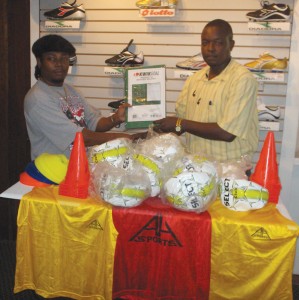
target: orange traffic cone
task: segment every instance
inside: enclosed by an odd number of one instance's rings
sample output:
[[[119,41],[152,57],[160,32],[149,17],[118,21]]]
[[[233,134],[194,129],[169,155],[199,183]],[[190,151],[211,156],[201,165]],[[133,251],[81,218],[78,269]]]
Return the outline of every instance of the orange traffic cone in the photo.
[[[268,189],[269,195],[268,202],[271,202],[277,204],[278,202],[281,189],[281,185],[278,173],[278,166],[276,158],[276,150],[275,145],[274,134],[271,130],[267,135],[258,161],[254,173],[250,176],[250,180]]]
[[[76,135],[72,151],[70,156],[69,163],[66,175],[64,180],[59,186],[59,194],[65,196],[73,197],[78,198],[87,198],[88,194],[88,190],[89,184],[90,174],[87,156],[85,151],[85,147],[82,132],[77,132]]]

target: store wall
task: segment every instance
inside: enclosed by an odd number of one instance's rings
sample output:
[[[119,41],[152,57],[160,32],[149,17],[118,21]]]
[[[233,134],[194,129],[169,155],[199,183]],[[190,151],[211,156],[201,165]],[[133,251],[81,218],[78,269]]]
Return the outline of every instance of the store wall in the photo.
[[[43,13],[60,5],[61,0],[31,0],[32,18],[32,42],[39,36],[51,33],[61,34],[74,44],[77,50],[78,62],[72,69],[67,80],[81,90],[92,105],[101,109],[104,115],[111,113],[108,107],[108,102],[124,98],[124,82],[122,78],[105,75],[105,60],[118,53],[124,48],[131,39],[135,39],[130,51],[136,53],[143,50],[146,66],[161,64],[166,64],[166,108],[168,116],[174,114],[175,102],[183,86],[185,79],[176,77],[176,63],[200,52],[200,34],[205,24],[212,19],[221,18],[230,22],[234,32],[234,38],[236,43],[232,56],[242,64],[258,58],[265,50],[278,58],[290,57],[291,53],[294,60],[298,51],[296,41],[296,37],[292,36],[292,31],[297,30],[295,26],[298,19],[298,8],[295,12],[290,31],[276,31],[262,30],[258,32],[249,30],[246,13],[260,8],[260,1],[244,0],[240,1],[230,0],[213,0],[207,1],[179,0],[175,18],[148,18],[140,17],[134,0],[119,0],[109,1],[87,0],[78,0],[78,4],[83,3],[86,10],[86,19],[81,22],[79,29],[50,29],[45,27],[45,20]],[[280,82],[265,81],[259,84],[259,99],[266,104],[280,106],[282,113],[280,124],[280,130],[274,132],[276,144],[277,159],[280,166],[280,175],[283,184],[282,201],[286,203],[287,208],[296,206],[289,214],[299,223],[299,207],[293,204],[296,200],[291,198],[294,155],[296,144],[296,135],[298,124],[298,111],[292,100],[291,90],[297,89],[295,67],[289,66],[293,73],[291,78],[288,70],[284,75],[284,80]],[[268,131],[260,129],[259,140],[259,149],[254,157],[254,162],[258,161],[261,148]],[[292,10],[299,4],[292,0],[283,0],[278,3],[289,4]],[[32,69],[36,61],[32,58]],[[299,268],[295,273],[299,274]],[[291,52],[291,41],[293,46]]]

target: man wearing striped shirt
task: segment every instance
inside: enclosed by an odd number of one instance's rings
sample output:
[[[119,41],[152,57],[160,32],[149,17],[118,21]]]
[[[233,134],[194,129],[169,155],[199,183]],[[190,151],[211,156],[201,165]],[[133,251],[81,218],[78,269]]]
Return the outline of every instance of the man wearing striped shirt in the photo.
[[[231,52],[234,46],[233,33],[229,23],[219,18],[210,22],[204,27],[201,37],[201,47],[202,55],[208,66],[197,72],[188,78],[181,92],[176,104],[177,117],[168,117],[154,122],[156,130],[160,132],[169,132],[186,133],[187,148],[191,153],[206,154],[219,161],[237,160],[245,156],[251,159],[258,146],[258,115],[256,102],[258,83],[248,69],[231,58]]]

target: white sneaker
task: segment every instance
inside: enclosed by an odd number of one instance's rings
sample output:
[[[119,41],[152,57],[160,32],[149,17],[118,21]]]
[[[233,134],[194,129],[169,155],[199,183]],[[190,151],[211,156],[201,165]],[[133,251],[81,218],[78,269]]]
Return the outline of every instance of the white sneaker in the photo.
[[[200,53],[197,54],[183,61],[177,63],[176,66],[176,67],[189,70],[199,70],[207,66],[206,62],[203,59]]]
[[[258,117],[259,121],[274,121],[279,119],[281,114],[281,111],[279,106],[275,106],[265,105],[264,103],[260,102],[258,102]]]

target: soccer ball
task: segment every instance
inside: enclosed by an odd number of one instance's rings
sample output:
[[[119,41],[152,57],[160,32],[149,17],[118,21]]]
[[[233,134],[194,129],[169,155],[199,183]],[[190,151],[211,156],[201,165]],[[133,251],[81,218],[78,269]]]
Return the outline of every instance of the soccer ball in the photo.
[[[88,159],[91,166],[94,166],[94,164],[105,161],[109,163],[114,166],[118,166],[122,163],[123,157],[123,155],[125,155],[129,153],[131,148],[131,142],[129,139],[125,138],[118,138],[120,139],[115,139],[102,144],[94,146],[89,149]]]
[[[245,211],[259,209],[263,207],[267,204],[269,196],[268,190],[254,182],[242,179],[222,178],[220,186],[220,195],[222,204],[226,207],[232,210],[239,211]]]
[[[153,158],[140,154],[136,154],[132,156],[143,168],[147,174],[149,178],[151,185],[151,196],[154,197],[159,195],[161,188],[162,183],[161,178],[161,171],[162,165],[160,162]]]
[[[166,200],[176,208],[188,211],[202,212],[206,210],[210,204],[216,197],[216,188],[215,177],[203,172],[182,172],[176,176],[169,179],[164,185],[164,189]]]
[[[115,206],[128,207],[133,207],[141,204],[144,200],[150,196],[151,187],[150,182],[145,171],[139,166],[132,171],[125,170],[124,168],[119,167],[115,167],[106,162],[98,163],[92,174],[92,178],[93,188],[96,194],[101,197],[105,201]]]
[[[193,155],[189,154],[191,155],[186,155],[181,158],[181,159],[177,161],[175,168],[174,175],[175,176],[183,172],[201,172],[209,174],[210,176],[214,176],[216,178],[218,177],[217,170],[215,166],[212,162],[205,159],[197,155]]]

